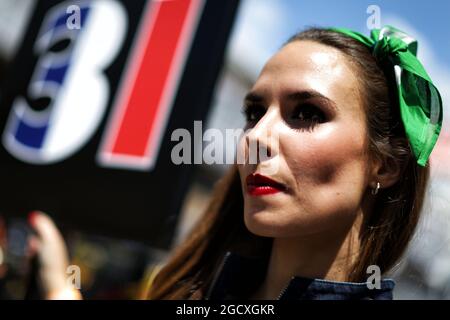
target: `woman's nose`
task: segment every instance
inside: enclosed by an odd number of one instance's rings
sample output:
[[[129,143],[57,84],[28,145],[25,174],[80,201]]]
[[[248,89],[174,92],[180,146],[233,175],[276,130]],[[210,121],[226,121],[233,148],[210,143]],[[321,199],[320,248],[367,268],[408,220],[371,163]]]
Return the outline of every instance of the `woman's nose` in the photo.
[[[260,118],[256,125],[247,132],[246,139],[246,157],[249,164],[254,164],[262,162],[275,156],[278,152],[278,144],[279,144],[276,124],[278,120],[278,116],[276,110],[272,109],[269,113],[269,109],[262,118]]]

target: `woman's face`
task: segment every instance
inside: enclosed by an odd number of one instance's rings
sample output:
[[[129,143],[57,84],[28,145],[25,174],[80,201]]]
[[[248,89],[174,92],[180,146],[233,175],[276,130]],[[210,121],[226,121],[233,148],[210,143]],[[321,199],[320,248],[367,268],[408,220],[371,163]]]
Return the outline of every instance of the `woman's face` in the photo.
[[[247,158],[246,164],[238,164],[244,196],[244,218],[247,228],[257,235],[271,237],[284,237],[301,236],[333,231],[351,226],[362,207],[368,188],[370,171],[366,122],[356,74],[347,57],[337,49],[310,41],[296,41],[287,45],[268,61],[244,102],[248,130],[240,141],[238,152],[247,155],[252,144],[258,143],[258,151],[264,150],[268,155],[252,162]],[[265,180],[264,176],[276,182]]]

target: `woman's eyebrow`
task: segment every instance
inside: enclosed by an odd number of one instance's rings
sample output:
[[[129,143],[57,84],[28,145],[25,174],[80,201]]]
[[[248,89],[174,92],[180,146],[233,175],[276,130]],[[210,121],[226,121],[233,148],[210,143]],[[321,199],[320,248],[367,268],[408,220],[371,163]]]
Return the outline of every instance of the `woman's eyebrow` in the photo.
[[[290,93],[286,96],[287,100],[300,101],[316,98],[322,99],[326,101],[328,105],[330,105],[333,109],[337,110],[337,107],[334,101],[327,97],[316,91],[310,90],[306,90],[304,91],[298,91],[291,93]]]
[[[244,99],[244,102],[247,103],[260,103],[264,101],[264,97],[254,92],[250,92],[248,93],[247,93]]]
[[[298,91],[291,93],[289,93],[286,97],[287,100],[291,100],[296,102],[310,99],[314,98],[318,98],[326,101],[327,105],[329,105],[332,109],[337,110],[337,107],[335,102],[329,98],[318,92],[313,90],[304,90],[302,91]],[[260,103],[265,101],[264,97],[254,92],[250,92],[246,94],[244,99],[244,103]]]

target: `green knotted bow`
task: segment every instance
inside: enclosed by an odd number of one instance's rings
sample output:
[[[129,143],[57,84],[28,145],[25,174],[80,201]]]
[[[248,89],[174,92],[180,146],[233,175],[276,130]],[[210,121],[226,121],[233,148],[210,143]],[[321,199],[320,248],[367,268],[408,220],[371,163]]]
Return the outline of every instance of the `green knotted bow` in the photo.
[[[384,60],[390,61],[394,69],[398,92],[401,118],[414,155],[419,165],[425,166],[438,138],[442,125],[442,100],[440,94],[422,65],[416,56],[417,52],[417,41],[401,31],[391,26],[386,26],[381,29],[372,29],[370,38],[360,33],[344,28],[333,28],[329,30],[340,32],[357,40],[371,48],[373,54],[379,61]]]

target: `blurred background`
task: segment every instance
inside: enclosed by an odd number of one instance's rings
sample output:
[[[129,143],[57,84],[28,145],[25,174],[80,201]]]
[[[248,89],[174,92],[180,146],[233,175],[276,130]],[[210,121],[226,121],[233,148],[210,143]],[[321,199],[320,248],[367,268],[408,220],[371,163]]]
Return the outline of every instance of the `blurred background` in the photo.
[[[369,34],[369,21],[374,13],[379,14],[380,25],[390,24],[408,33],[417,39],[419,44],[418,55],[442,95],[444,106],[444,123],[441,136],[431,158],[432,177],[421,223],[414,239],[405,257],[390,275],[397,281],[394,299],[450,299],[450,137],[449,122],[450,112],[445,112],[450,102],[450,40],[447,35],[450,30],[450,2],[445,0],[415,1],[400,0],[394,1],[379,1],[349,0],[340,2],[324,0],[241,0],[238,9],[225,53],[225,58],[213,93],[211,106],[204,129],[215,128],[222,130],[243,127],[244,119],[240,111],[243,97],[257,77],[264,64],[282,45],[290,36],[308,26],[337,26],[351,28],[365,34]],[[69,246],[73,264],[79,265],[83,276],[81,287],[84,297],[93,299],[112,298],[135,298],[145,286],[146,280],[151,277],[154,266],[165,258],[169,250],[157,249],[139,241],[113,238],[81,230],[72,230],[66,236]],[[10,220],[7,224],[0,220],[0,244],[8,242],[9,253],[6,260],[5,250],[0,252],[0,278],[8,276],[2,285],[4,298],[21,299],[25,293],[27,282],[22,279],[28,271],[22,264],[27,231],[26,223],[18,219]],[[173,246],[181,242],[190,229],[201,216],[208,202],[213,183],[228,169],[226,165],[204,165],[195,165],[176,223]],[[0,0],[0,80],[14,60],[37,1],[33,0]],[[15,274],[5,271],[8,266]]]

